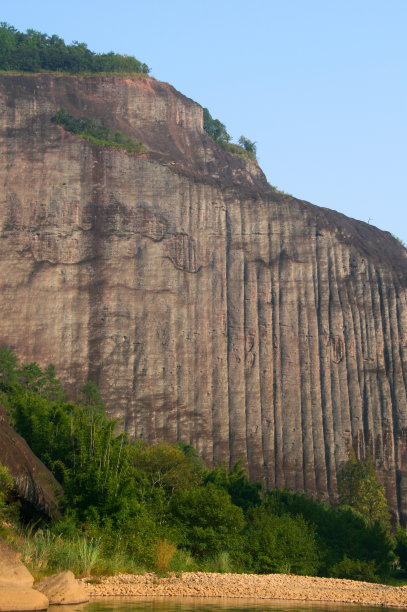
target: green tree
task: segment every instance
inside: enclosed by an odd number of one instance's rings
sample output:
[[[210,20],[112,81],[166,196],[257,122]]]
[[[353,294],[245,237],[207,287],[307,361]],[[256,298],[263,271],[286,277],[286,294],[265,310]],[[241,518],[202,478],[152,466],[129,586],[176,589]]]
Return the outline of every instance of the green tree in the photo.
[[[213,556],[223,551],[236,552],[242,544],[241,531],[244,525],[244,519],[242,510],[233,504],[227,492],[210,483],[206,486],[181,490],[172,497],[170,508],[172,521],[182,535],[182,546],[188,549],[197,557]]]
[[[342,466],[338,475],[338,483],[339,503],[345,506],[349,506],[361,514],[369,526],[373,526],[376,521],[386,529],[390,529],[390,515],[383,485],[378,480],[370,453],[367,453],[366,458],[361,461],[358,460],[353,449],[351,449],[348,461]]]
[[[251,483],[248,478],[248,471],[242,466],[240,462],[237,462],[230,471],[225,465],[217,466],[208,472],[205,478],[205,483],[212,483],[218,487],[223,489],[228,492],[231,497],[232,503],[242,508],[245,513],[251,508],[260,505],[261,501],[260,493],[262,486],[260,482]]]
[[[41,71],[61,71],[73,73],[84,72],[113,72],[126,73],[131,72],[147,74],[150,70],[148,66],[131,56],[125,56],[111,52],[104,54],[97,54],[88,49],[87,44],[75,41],[70,45],[66,45],[63,39],[55,35],[50,36],[29,28],[26,33],[20,32],[6,22],[0,22],[0,70],[16,70],[30,72]]]
[[[310,526],[300,514],[294,517],[287,514],[280,516],[273,513],[264,505],[249,512],[249,525],[247,531],[247,548],[252,558],[252,569],[257,573],[293,573],[301,575],[315,575],[319,568],[319,557],[314,527]]]
[[[401,527],[397,527],[395,538],[396,540],[396,545],[395,552],[399,560],[400,567],[407,573],[407,536],[406,529]]]
[[[205,131],[217,142],[230,142],[231,138],[226,129],[226,126],[217,119],[213,119],[208,109],[204,107],[203,112],[203,126]]]
[[[239,139],[239,145],[243,147],[247,152],[252,153],[256,156],[257,149],[256,144],[255,142],[250,140],[242,135]]]

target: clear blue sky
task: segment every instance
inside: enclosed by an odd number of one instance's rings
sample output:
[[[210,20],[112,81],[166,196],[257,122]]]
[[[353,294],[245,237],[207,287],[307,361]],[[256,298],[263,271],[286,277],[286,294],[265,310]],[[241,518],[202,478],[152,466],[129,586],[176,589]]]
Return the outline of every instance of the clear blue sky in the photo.
[[[3,3],[0,19],[24,31],[29,27],[51,34],[58,34],[68,43],[78,39],[96,52],[114,51],[133,55],[150,66],[153,77],[166,81],[210,110],[212,116],[221,120],[236,141],[241,134],[257,142],[259,161],[270,183],[300,198],[334,209],[392,232],[407,242],[407,0],[194,0],[114,0],[57,2],[18,0],[14,3]]]

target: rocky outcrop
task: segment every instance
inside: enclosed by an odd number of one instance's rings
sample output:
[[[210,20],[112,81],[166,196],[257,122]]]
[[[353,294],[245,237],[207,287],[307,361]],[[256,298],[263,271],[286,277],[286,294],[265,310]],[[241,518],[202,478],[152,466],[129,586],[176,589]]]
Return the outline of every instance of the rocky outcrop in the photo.
[[[89,597],[83,585],[75,579],[74,574],[70,571],[64,571],[46,578],[36,585],[35,589],[44,594],[48,598],[50,605],[71,604],[77,604],[89,601]]]
[[[407,251],[389,234],[334,212],[273,191],[256,165],[229,156],[202,131],[202,108],[167,85],[149,78],[81,77],[41,75],[1,75],[0,80],[0,175],[3,187],[0,196],[0,342],[14,347],[23,360],[55,364],[69,390],[89,379],[99,385],[111,416],[119,417],[129,434],[153,441],[162,439],[192,443],[207,462],[247,460],[251,478],[261,478],[269,485],[305,490],[324,499],[337,496],[336,472],[352,444],[360,456],[370,449],[395,515],[407,520],[407,421],[406,398],[407,357]],[[71,114],[103,118],[112,129],[119,129],[143,142],[150,152],[138,155],[94,146],[50,122],[52,115],[63,105]]]
[[[51,518],[59,517],[58,502],[63,493],[62,488],[53,475],[31,450],[25,441],[8,423],[4,408],[0,405],[0,463],[7,467],[14,484],[14,492],[26,505]]]
[[[48,608],[48,599],[44,594],[37,591],[32,588],[34,579],[25,566],[21,563],[19,553],[13,550],[10,546],[0,539],[0,612],[6,612],[17,611],[22,612],[34,610],[43,610]]]

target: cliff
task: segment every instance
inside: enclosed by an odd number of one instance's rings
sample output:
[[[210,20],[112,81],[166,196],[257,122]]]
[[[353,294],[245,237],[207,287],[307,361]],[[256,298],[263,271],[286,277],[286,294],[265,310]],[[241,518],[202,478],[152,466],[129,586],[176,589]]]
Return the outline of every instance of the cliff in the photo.
[[[370,449],[393,511],[405,523],[407,519],[407,418],[406,395],[407,359],[407,252],[390,234],[332,211],[274,192],[257,166],[228,155],[202,130],[202,108],[169,86],[149,78],[86,77],[9,74],[0,76],[0,314],[0,342],[14,348],[23,360],[55,364],[68,389],[91,379],[99,386],[112,417],[121,417],[125,429],[132,435],[154,441],[162,439],[191,443],[208,463],[247,461],[251,478],[262,478],[268,486],[300,488],[323,499],[336,498],[336,473],[352,444],[360,456]],[[149,153],[135,154],[95,146],[52,123],[51,118],[62,105],[73,115],[104,119],[111,129],[118,129],[144,143]]]

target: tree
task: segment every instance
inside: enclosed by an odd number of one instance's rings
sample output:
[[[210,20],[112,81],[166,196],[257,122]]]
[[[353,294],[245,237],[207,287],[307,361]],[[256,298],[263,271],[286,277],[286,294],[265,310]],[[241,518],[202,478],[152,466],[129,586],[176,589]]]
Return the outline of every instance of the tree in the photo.
[[[396,545],[395,552],[399,560],[400,567],[406,572],[407,570],[407,534],[405,529],[401,527],[397,527],[395,539],[396,539]]]
[[[183,535],[183,546],[199,557],[216,555],[223,551],[235,551],[240,548],[241,540],[240,533],[244,524],[243,511],[233,504],[228,493],[210,483],[205,486],[182,490],[172,497],[170,509],[173,521]]]
[[[231,139],[231,137],[226,130],[226,126],[217,119],[213,119],[209,112],[208,108],[203,108],[203,126],[205,131],[217,142],[229,142]]]
[[[242,135],[239,139],[239,145],[243,147],[247,152],[252,153],[256,155],[257,148],[255,142],[248,139]]]
[[[242,466],[240,462],[237,462],[230,471],[225,465],[221,466],[217,466],[208,473],[205,478],[205,483],[212,483],[228,492],[231,497],[232,503],[242,508],[245,513],[251,508],[260,505],[261,501],[260,493],[262,486],[260,482],[251,483],[248,479],[248,471]]]
[[[376,522],[383,526],[386,530],[390,530],[390,515],[383,485],[378,480],[369,451],[364,460],[360,461],[356,458],[355,451],[351,449],[348,461],[344,463],[338,475],[338,485],[339,501],[341,505],[349,506],[361,514],[368,525],[373,526]]]
[[[315,575],[319,567],[319,557],[315,535],[315,528],[309,526],[301,515],[293,517],[288,514],[278,516],[270,512],[264,505],[251,511],[249,515],[249,526],[247,532],[247,546],[252,558],[253,570],[257,573],[294,573],[302,575]]]

